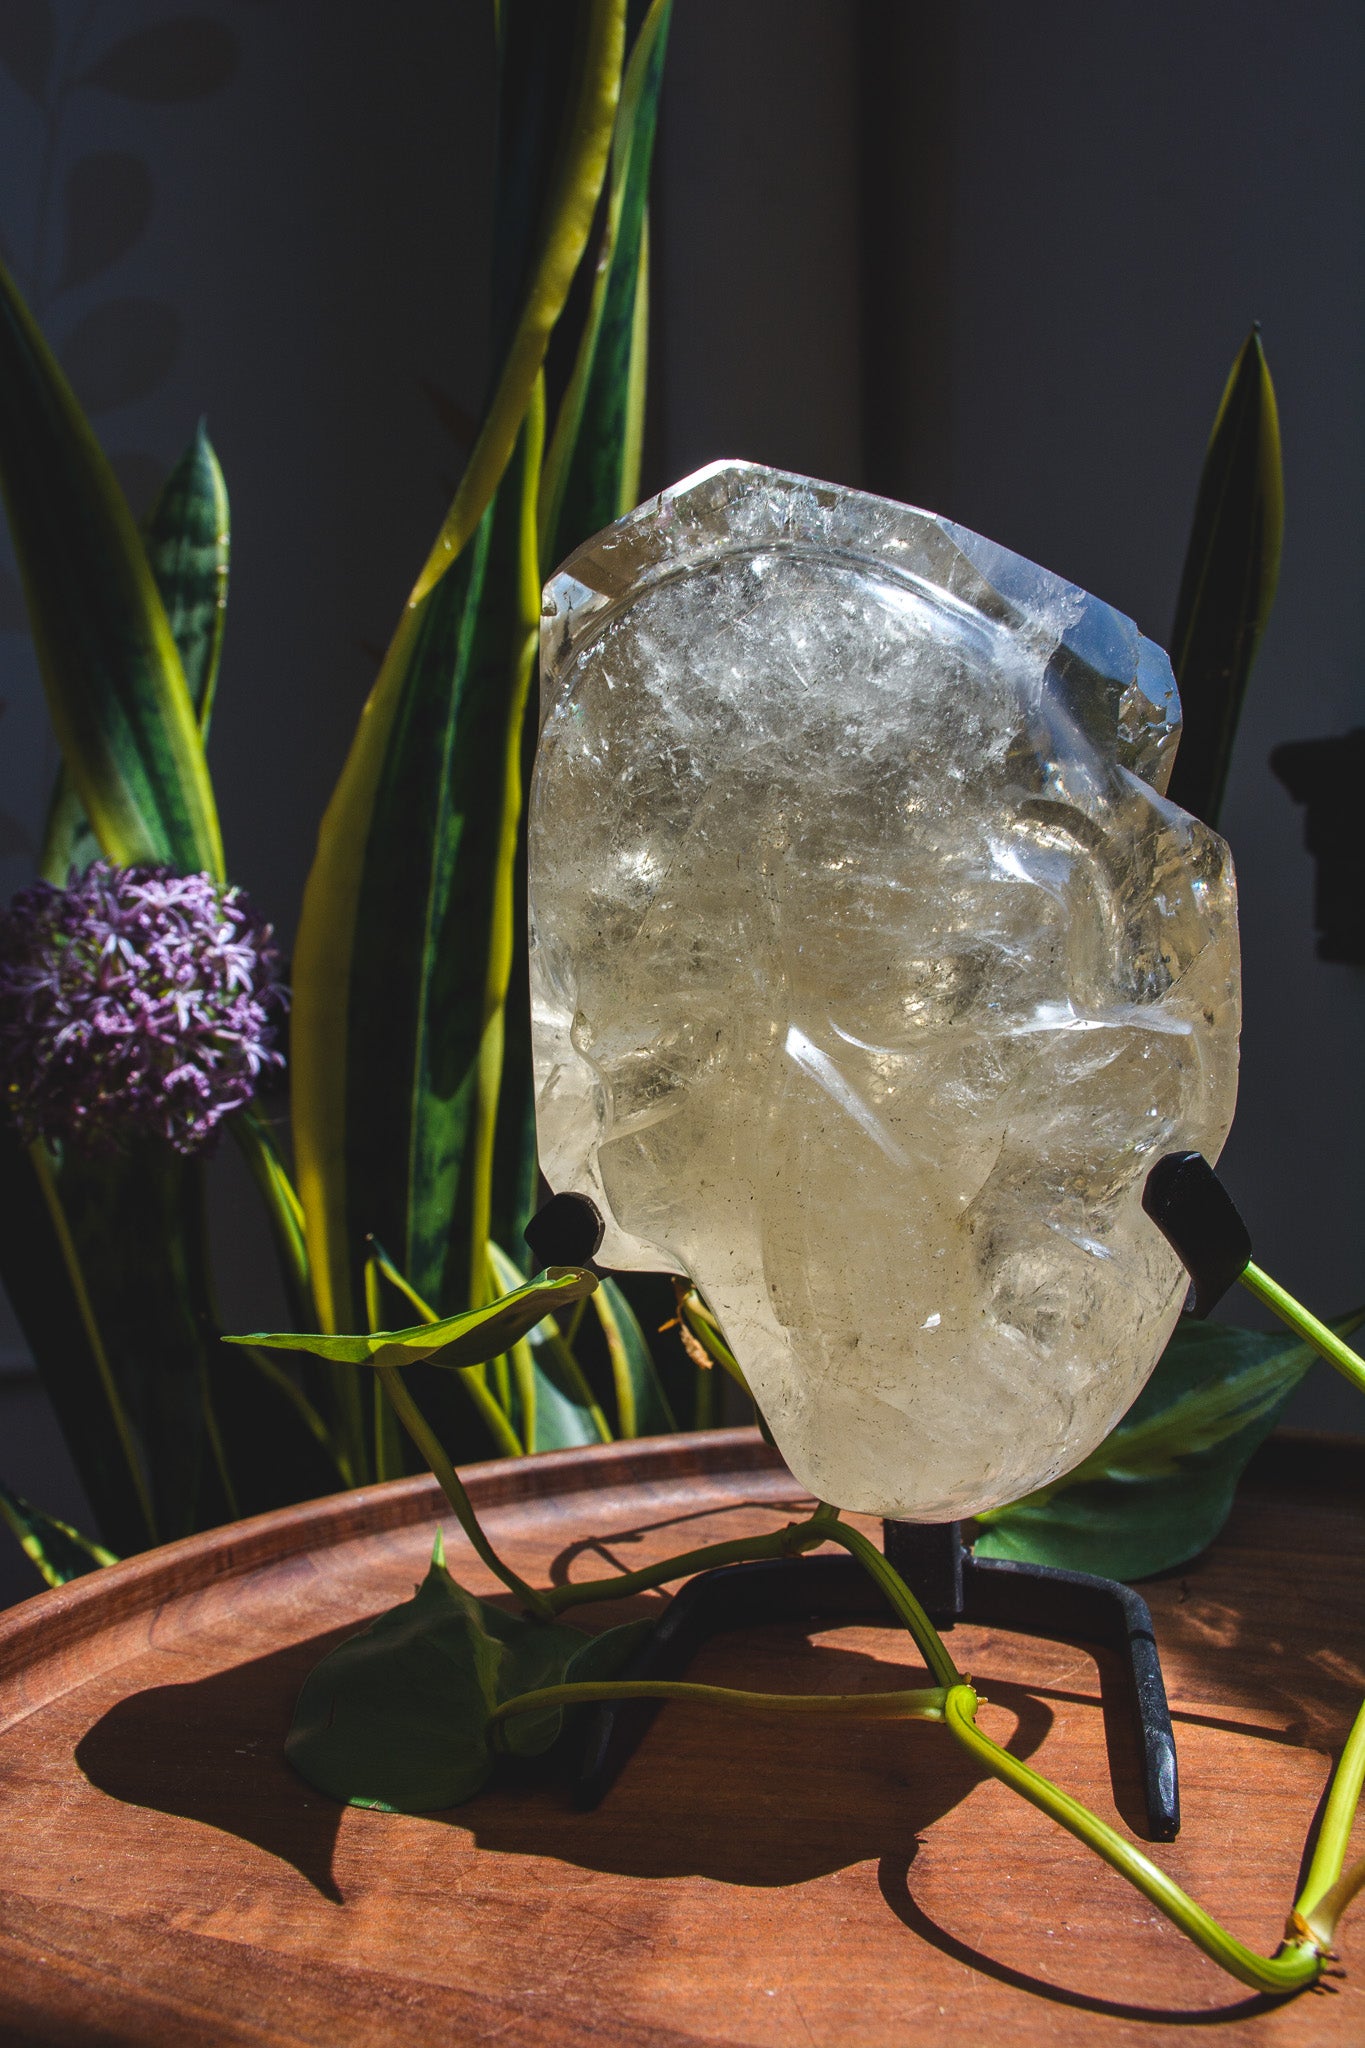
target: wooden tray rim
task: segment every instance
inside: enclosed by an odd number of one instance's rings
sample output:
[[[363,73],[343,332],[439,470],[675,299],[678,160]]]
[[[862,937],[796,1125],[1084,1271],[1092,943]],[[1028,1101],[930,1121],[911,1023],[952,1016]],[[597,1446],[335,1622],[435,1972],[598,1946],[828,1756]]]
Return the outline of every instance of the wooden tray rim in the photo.
[[[121,1659],[131,1630],[145,1643],[144,1620],[178,1598],[310,1551],[452,1515],[434,1476],[421,1474],[290,1505],[171,1542],[29,1597],[0,1615],[0,1730],[52,1700],[78,1681]],[[488,1510],[525,1501],[667,1479],[785,1471],[779,1456],[752,1426],[660,1435],[483,1462],[462,1468],[459,1474],[476,1509]],[[101,1640],[109,1654],[73,1666],[73,1653]]]

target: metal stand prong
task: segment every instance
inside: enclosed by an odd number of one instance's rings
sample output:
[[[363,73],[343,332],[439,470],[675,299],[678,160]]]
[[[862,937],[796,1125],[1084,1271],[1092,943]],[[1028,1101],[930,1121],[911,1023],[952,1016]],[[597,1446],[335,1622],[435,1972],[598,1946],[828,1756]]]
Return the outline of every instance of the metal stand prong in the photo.
[[[1140,1761],[1149,1840],[1171,1841],[1180,1829],[1176,1752],[1161,1668],[1147,1604],[1131,1587],[1096,1576],[1007,1561],[976,1559],[963,1547],[959,1524],[922,1525],[885,1523],[885,1554],[920,1597],[936,1626],[964,1622],[1109,1648],[1120,1658]],[[899,1624],[879,1591],[854,1559],[843,1554],[745,1563],[704,1573],[685,1584],[622,1677],[679,1679],[703,1644],[716,1634],[772,1622],[854,1620]],[[575,1804],[587,1810],[599,1803],[642,1738],[661,1702],[632,1701],[593,1708],[574,1790]]]

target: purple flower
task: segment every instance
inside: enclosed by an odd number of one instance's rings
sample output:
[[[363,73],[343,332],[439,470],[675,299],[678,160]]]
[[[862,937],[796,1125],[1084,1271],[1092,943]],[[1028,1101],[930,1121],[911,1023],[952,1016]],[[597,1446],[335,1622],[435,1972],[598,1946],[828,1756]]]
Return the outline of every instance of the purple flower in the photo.
[[[153,1135],[187,1156],[205,1148],[222,1119],[251,1099],[262,1071],[284,1065],[274,1046],[274,1018],[287,1007],[287,992],[275,977],[281,960],[271,932],[239,889],[216,884],[206,873],[184,876],[151,865],[119,868],[100,860],[63,891],[41,882],[19,893],[0,918],[0,1087],[24,1138],[71,1139],[103,1150]]]

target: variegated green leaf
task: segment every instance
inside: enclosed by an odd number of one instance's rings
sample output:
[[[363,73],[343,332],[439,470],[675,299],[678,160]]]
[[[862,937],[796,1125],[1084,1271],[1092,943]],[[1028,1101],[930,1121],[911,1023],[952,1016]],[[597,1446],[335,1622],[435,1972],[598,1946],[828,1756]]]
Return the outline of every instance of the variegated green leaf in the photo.
[[[1309,1346],[1284,1333],[1268,1335],[1222,1324],[1187,1321],[1179,1325],[1151,1379],[1124,1420],[1082,1464],[1038,1492],[979,1518],[986,1527],[976,1546],[980,1555],[1020,1559],[1128,1580],[1171,1568],[1202,1551],[1216,1537],[1231,1509],[1238,1480],[1316,1355]],[[1343,1335],[1362,1319],[1348,1318]]]
[[[331,1361],[382,1367],[403,1366],[433,1357],[449,1369],[478,1366],[501,1354],[557,1307],[571,1305],[589,1295],[598,1284],[594,1274],[575,1268],[548,1274],[489,1305],[451,1317],[398,1330],[350,1335],[330,1333],[258,1333],[224,1338],[224,1343],[280,1350],[308,1352]]]
[[[145,532],[146,552],[180,658],[202,736],[206,737],[214,698],[225,618],[229,546],[228,503],[222,473],[201,421],[195,437],[163,487]],[[60,769],[47,821],[41,872],[54,885],[65,886],[73,869],[82,874],[101,848],[66,765]]]
[[[582,33],[548,132],[558,137],[510,338],[483,426],[446,521],[417,583],[364,714],[321,831],[295,950],[293,1026],[295,1148],[320,1318],[332,1330],[354,1323],[360,1228],[383,1233],[424,1295],[443,1307],[483,1282],[480,1230],[487,1234],[496,1110],[502,1063],[502,1008],[511,966],[520,719],[539,593],[533,547],[520,546],[513,578],[484,581],[488,570],[465,555],[477,531],[493,546],[497,521],[489,511],[521,436],[523,479],[540,461],[528,440],[546,348],[585,248],[606,167],[620,82],[625,0],[589,0],[574,17]],[[434,718],[467,789],[477,790],[481,824],[461,846],[466,813],[457,798],[432,850],[432,886],[421,893],[422,923],[398,948],[408,947],[397,989],[370,948],[377,936],[368,907],[381,901],[386,919],[399,908],[384,875],[406,857],[394,839],[419,829],[411,816],[388,814],[408,741]],[[476,615],[486,603],[484,645],[503,645],[497,703],[452,683],[450,663],[473,655]],[[410,1105],[387,1140],[371,1139],[359,1125],[367,1089],[390,1086],[390,1069]],[[470,1193],[463,1261],[449,1262],[450,1203],[464,1176]],[[396,1018],[378,1061],[372,1044],[362,1056],[352,1034],[392,1002]],[[443,905],[470,904],[470,928],[444,925],[445,954],[437,958],[436,931]],[[373,1156],[384,1151],[384,1182],[373,1211],[358,1156]],[[497,840],[492,893],[458,866],[487,860],[489,834]],[[527,491],[514,489],[505,520],[521,534]],[[415,1098],[429,1081],[441,1115],[429,1122]],[[427,1272],[435,1229],[444,1231],[439,1276]],[[400,1218],[393,1190],[405,1184],[414,1194]],[[436,640],[446,649],[444,675],[431,649]],[[518,21],[532,18],[513,0]]]
[[[513,1348],[510,1357],[514,1401],[513,1415],[526,1451],[537,1452],[611,1440],[612,1433],[574,1351],[565,1340],[553,1315],[537,1323]],[[494,1282],[500,1289],[509,1290],[522,1284],[523,1276],[513,1260],[495,1241],[489,1241],[488,1250]],[[605,1281],[590,1298],[599,1300]]]
[[[1218,821],[1246,684],[1271,610],[1278,579],[1284,516],[1282,466],[1276,400],[1258,329],[1253,329],[1233,365],[1213,428],[1200,485],[1172,631],[1171,657],[1183,707],[1183,730],[1169,791],[1173,800],[1211,825]]]
[[[678,1427],[658,1375],[647,1339],[627,1298],[614,1280],[606,1278],[592,1300],[606,1343],[613,1374],[620,1433],[627,1438],[671,1432]]]
[[[117,1555],[63,1521],[48,1515],[0,1481],[0,1516],[50,1588],[60,1586],[85,1573],[118,1562]]]
[[[138,532],[107,462],[57,363],[7,273],[0,269],[0,478],[51,715],[74,788],[108,857],[123,864],[145,860],[222,877],[224,865],[215,804],[185,675]]]
[[[590,303],[572,373],[560,406],[547,456],[541,506],[542,566],[547,575],[574,547],[634,505],[638,493],[647,329],[647,303],[647,204],[659,99],[671,14],[671,0],[651,0],[627,63],[613,140],[607,204]]]
[[[230,548],[229,506],[224,476],[201,419],[193,440],[170,474],[146,523],[145,538],[147,557],[165,608],[202,735],[207,738],[214,703],[226,615]]]

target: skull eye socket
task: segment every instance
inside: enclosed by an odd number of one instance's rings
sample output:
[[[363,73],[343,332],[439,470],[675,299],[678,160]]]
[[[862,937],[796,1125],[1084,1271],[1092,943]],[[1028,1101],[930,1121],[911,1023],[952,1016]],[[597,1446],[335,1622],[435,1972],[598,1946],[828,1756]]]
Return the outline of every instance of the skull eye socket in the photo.
[[[575,1047],[592,1067],[605,1093],[606,1130],[612,1137],[639,1131],[679,1113],[696,1089],[716,1079],[729,1063],[725,1029],[721,1017],[686,1016],[663,1019],[640,1014],[629,1019],[635,1029],[596,1034],[580,1011],[570,1034]]]

